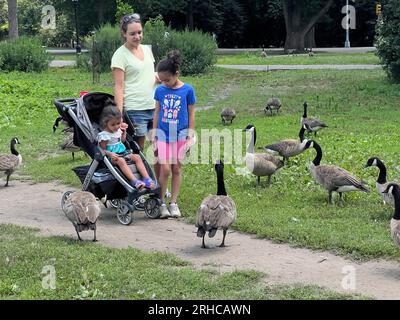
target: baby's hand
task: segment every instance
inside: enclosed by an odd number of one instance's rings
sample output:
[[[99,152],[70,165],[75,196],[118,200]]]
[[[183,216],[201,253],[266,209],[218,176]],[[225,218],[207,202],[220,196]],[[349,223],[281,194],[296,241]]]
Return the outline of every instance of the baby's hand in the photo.
[[[110,157],[112,161],[116,161],[118,159],[118,155],[116,153],[112,152],[110,152],[109,154],[109,158]]]
[[[121,122],[120,128],[122,131],[126,131],[128,127],[128,124],[123,122]]]

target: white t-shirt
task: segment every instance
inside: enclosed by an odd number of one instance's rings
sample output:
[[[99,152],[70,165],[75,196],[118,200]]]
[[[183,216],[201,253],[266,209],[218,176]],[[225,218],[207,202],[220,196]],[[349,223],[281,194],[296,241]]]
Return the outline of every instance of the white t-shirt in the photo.
[[[121,142],[121,138],[122,134],[121,128],[116,131],[117,132],[111,133],[107,131],[101,131],[98,135],[97,139],[99,144],[103,141],[107,141],[107,143],[106,150],[111,152],[118,153],[123,153],[126,149],[125,145]]]
[[[155,86],[155,77],[154,62],[155,60],[150,47],[146,45],[141,45],[144,53],[144,60],[142,61],[135,56],[132,52],[123,45],[115,51],[111,61],[111,68],[119,68],[125,72],[124,87],[124,106],[125,110],[146,110],[155,108],[155,103],[153,99]]]

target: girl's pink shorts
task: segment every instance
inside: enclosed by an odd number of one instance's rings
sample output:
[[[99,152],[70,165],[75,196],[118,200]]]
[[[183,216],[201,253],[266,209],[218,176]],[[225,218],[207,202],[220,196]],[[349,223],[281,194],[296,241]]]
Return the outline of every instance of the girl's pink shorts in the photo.
[[[160,164],[177,164],[179,159],[179,162],[182,162],[185,156],[186,150],[186,140],[179,140],[181,141],[173,142],[167,142],[157,141],[158,156],[158,160]]]

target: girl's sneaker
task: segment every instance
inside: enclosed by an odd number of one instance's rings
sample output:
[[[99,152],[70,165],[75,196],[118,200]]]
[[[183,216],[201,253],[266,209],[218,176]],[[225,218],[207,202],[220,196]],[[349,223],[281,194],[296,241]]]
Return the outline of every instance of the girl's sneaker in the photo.
[[[164,204],[161,204],[160,209],[160,218],[162,219],[166,218],[171,217],[171,214],[168,209],[166,205],[166,204],[162,203]]]
[[[169,209],[170,209],[170,213],[172,217],[181,217],[181,213],[177,204],[175,203],[171,203]]]

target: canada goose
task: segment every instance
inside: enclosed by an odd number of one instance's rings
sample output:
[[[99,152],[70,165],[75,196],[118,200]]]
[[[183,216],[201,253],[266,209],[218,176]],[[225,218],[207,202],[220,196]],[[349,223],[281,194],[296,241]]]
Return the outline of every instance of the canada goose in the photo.
[[[66,121],[64,121],[62,117],[57,117],[54,123],[52,129],[53,127],[53,133],[55,133],[55,132],[59,126],[59,123],[62,121],[64,125],[68,126],[68,125]],[[70,129],[68,128],[70,127],[66,128],[66,129]]]
[[[9,182],[10,175],[17,169],[21,166],[22,162],[22,157],[15,148],[15,144],[20,144],[19,139],[15,137],[11,139],[10,146],[11,154],[0,154],[0,171],[4,171],[6,175],[6,183],[3,187],[7,187]]]
[[[301,126],[306,125],[307,131],[307,133],[314,132],[314,136],[316,136],[318,131],[321,129],[326,128],[327,126],[325,123],[316,118],[308,118],[307,115],[307,110],[308,106],[307,102],[304,102],[303,106],[304,108],[304,112],[302,117],[300,120]]]
[[[385,191],[389,183],[395,183],[393,182],[387,182],[386,170],[386,166],[384,164],[379,158],[375,157],[370,157],[365,165],[366,169],[368,167],[375,166],[379,168],[379,173],[378,178],[376,182],[376,188],[378,193],[383,197],[384,203],[386,203],[394,207],[394,201],[393,194],[391,193],[383,193],[384,189]]]
[[[261,57],[266,57],[264,58],[268,57],[268,55],[265,49],[263,47],[262,50],[260,54]]]
[[[67,133],[67,136],[65,140],[62,144],[59,145],[60,149],[63,150],[71,152],[73,160],[74,160],[74,153],[77,152],[82,151],[82,149],[74,144],[73,137],[73,132],[69,132],[71,133]]]
[[[306,129],[305,126],[301,126],[299,133],[299,140],[289,139],[282,140],[278,142],[273,144],[267,145],[263,148],[268,152],[274,154],[278,154],[283,157],[283,161],[287,163],[289,158],[300,154],[307,149],[306,145],[308,140],[304,138],[304,134]]]
[[[73,160],[74,160],[74,153],[77,152],[82,151],[82,149],[74,144],[73,139],[74,132],[74,128],[73,127],[69,127],[67,123],[64,121],[62,117],[58,117],[53,125],[53,132],[54,134],[59,125],[60,121],[64,123],[67,127],[65,127],[62,131],[62,133],[66,134],[66,138],[64,142],[61,144],[59,144],[60,149],[63,150],[71,152]]]
[[[204,238],[207,231],[210,238],[214,237],[219,227],[223,230],[223,239],[219,247],[225,247],[225,239],[228,228],[233,224],[236,219],[237,214],[236,211],[236,206],[234,202],[227,194],[225,187],[223,175],[224,165],[221,161],[220,163],[215,164],[215,168],[217,177],[217,195],[212,195],[205,198],[202,202],[198,210],[196,219],[197,235],[198,237],[202,237],[202,248],[206,248]]]
[[[271,111],[276,110],[276,113],[278,113],[280,108],[281,108],[281,102],[279,98],[277,98],[271,97],[273,98],[269,98],[266,105],[264,111],[266,115],[269,110],[271,116],[273,112]]]
[[[99,202],[92,193],[85,191],[77,191],[70,194],[64,202],[62,206],[62,210],[74,226],[78,236],[78,240],[82,240],[79,234],[79,232],[91,229],[94,230],[94,236],[93,241],[96,241],[96,223],[100,213],[101,207]]]
[[[392,194],[392,195],[394,199],[395,208],[393,216],[391,220],[390,225],[391,235],[394,242],[397,246],[400,246],[400,186],[397,184],[393,183],[389,183],[386,188],[386,189],[382,191],[385,194]]]
[[[338,192],[340,196],[340,202],[342,202],[342,193],[352,191],[361,191],[369,193],[371,191],[367,189],[363,182],[347,171],[346,170],[334,165],[319,165],[322,158],[322,150],[318,143],[313,140],[309,140],[310,148],[312,147],[316,150],[317,154],[314,160],[310,163],[309,169],[316,182],[328,191],[329,195],[328,201],[332,204],[332,192]]]
[[[233,120],[236,116],[236,113],[234,109],[232,108],[226,108],[222,110],[220,114],[223,126],[224,125],[228,122],[229,121],[231,125]]]
[[[251,134],[251,139],[249,144],[247,147],[245,159],[248,170],[253,174],[257,176],[257,185],[260,186],[260,176],[268,176],[268,185],[270,185],[271,179],[272,174],[273,174],[284,165],[283,161],[276,158],[272,155],[264,153],[254,153],[254,148],[256,141],[256,130],[253,125],[249,124],[243,131],[249,131]]]

